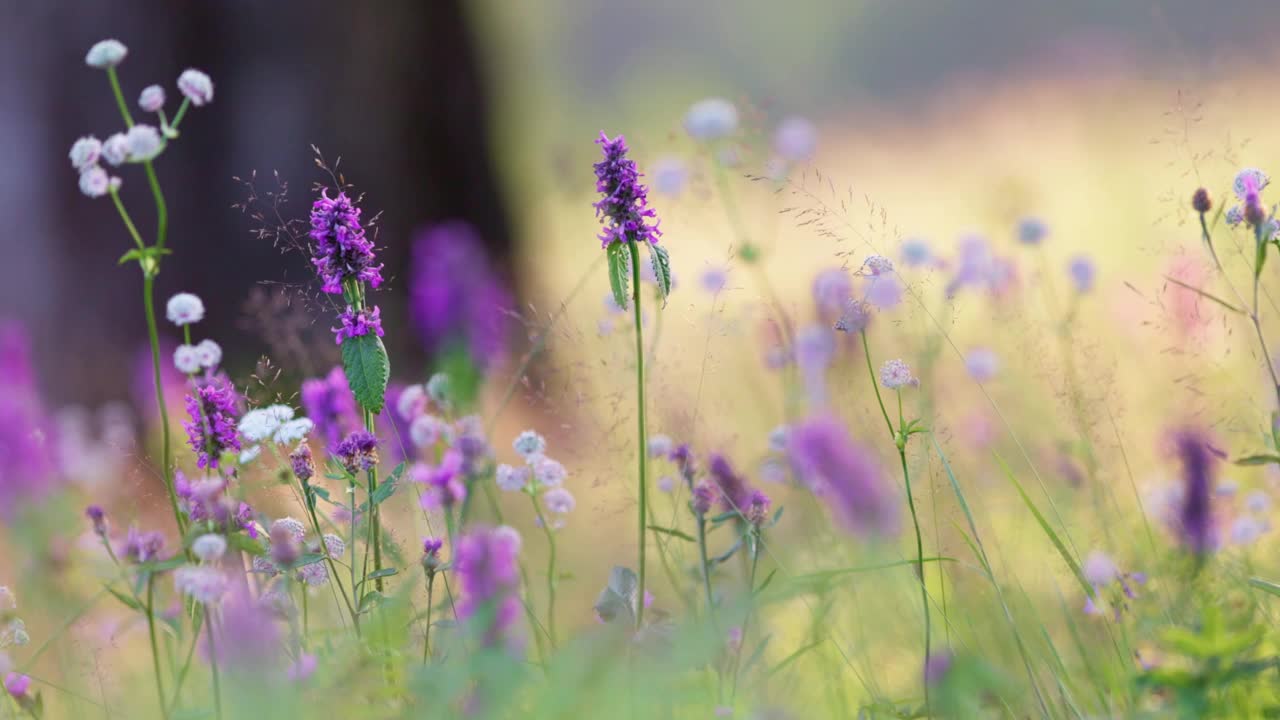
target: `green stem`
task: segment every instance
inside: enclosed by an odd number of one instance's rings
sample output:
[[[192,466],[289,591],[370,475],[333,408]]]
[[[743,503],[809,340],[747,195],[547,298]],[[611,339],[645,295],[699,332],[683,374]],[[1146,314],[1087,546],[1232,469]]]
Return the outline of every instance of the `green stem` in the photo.
[[[424,636],[423,665],[428,665],[430,654],[430,637],[432,620],[433,598],[434,572],[428,570],[427,577],[427,603]]]
[[[116,189],[110,189],[109,193],[117,210],[131,237],[140,250],[145,250],[145,245],[136,227],[122,202]]]
[[[358,631],[358,621],[356,617],[356,612],[346,591],[333,559],[326,550],[324,554],[332,576],[354,624]],[[314,498],[308,482],[300,480],[303,493],[303,501],[313,525],[314,530],[321,539],[322,547],[324,535],[316,514]]]
[[[633,307],[636,347],[637,414],[638,442],[637,446],[639,495],[638,510],[639,549],[638,570],[638,605],[636,615],[637,628],[642,626],[645,594],[647,527],[647,483],[646,479],[647,445],[644,361],[645,352],[642,324],[640,259],[636,241],[629,241],[632,275]]]
[[[132,128],[134,124],[121,88],[116,68],[112,66],[106,68],[107,76],[121,115],[127,128]]]
[[[146,612],[150,645],[151,649],[156,687],[161,715],[167,720],[168,716],[166,705],[166,699],[163,684],[154,618],[154,575],[148,572],[147,585],[147,597]]]
[[[538,520],[544,531],[549,547],[547,578],[548,605],[547,610],[547,627],[550,645],[552,652],[556,649],[557,641],[555,607],[556,603],[556,562],[557,554],[554,534],[543,513],[539,506],[535,495],[529,494]]]
[[[162,442],[162,475],[172,510],[181,536],[185,536],[186,527],[179,508],[174,487],[172,472],[173,464],[170,431],[170,425],[164,393],[158,331],[154,302],[154,289],[155,275],[151,272],[144,272],[144,305],[153,365],[154,382],[157,402],[161,420]]]
[[[157,235],[156,248],[162,250],[166,247],[168,224],[168,215],[167,206],[152,160],[144,161],[144,167],[156,207],[157,215]],[[153,259],[159,263],[159,256]]]
[[[748,588],[748,604],[741,632],[741,638],[735,655],[733,680],[730,698],[730,706],[736,699],[736,693],[741,670],[742,650],[746,644],[754,606],[754,592],[756,573],[758,565],[760,537],[758,528],[752,527],[749,531],[749,542],[751,549],[751,558]]]
[[[714,624],[715,616],[715,609],[713,593],[710,578],[710,568],[707,551],[706,532],[706,523],[705,516],[697,513],[697,536],[699,548],[699,556],[703,586],[705,591],[709,614]]]
[[[222,707],[220,678],[215,641],[214,625],[212,616],[207,617],[206,626],[208,634],[209,650],[209,655],[215,710],[215,717],[219,720],[222,718]]]

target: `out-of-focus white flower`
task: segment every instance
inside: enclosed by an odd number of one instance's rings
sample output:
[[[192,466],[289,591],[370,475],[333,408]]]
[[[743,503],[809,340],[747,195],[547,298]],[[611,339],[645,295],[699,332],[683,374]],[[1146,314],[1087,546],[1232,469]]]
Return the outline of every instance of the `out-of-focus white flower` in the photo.
[[[91,135],[77,139],[70,150],[69,157],[73,167],[79,171],[83,171],[97,164],[102,152],[102,143],[95,137]]]
[[[423,449],[432,448],[442,439],[446,439],[450,433],[449,425],[436,416],[429,414],[422,414],[413,419],[410,425],[409,432],[411,441],[415,447]]]
[[[220,559],[225,553],[227,549],[227,541],[223,536],[212,533],[199,536],[192,542],[191,549],[195,556],[204,562],[210,562]]]
[[[166,96],[163,88],[159,85],[151,85],[143,89],[139,97],[138,104],[140,108],[145,112],[156,112],[162,108],[165,103]]]
[[[791,162],[803,162],[809,160],[816,151],[817,133],[813,123],[803,117],[793,116],[783,119],[776,130],[774,136],[774,149],[783,158]]]
[[[106,171],[99,166],[94,165],[86,169],[80,174],[79,187],[82,193],[91,198],[97,198],[106,195],[110,188],[110,179]]]
[[[573,496],[569,491],[562,487],[556,487],[547,491],[543,496],[543,501],[546,508],[553,513],[561,514],[565,514],[570,512],[575,508],[576,502]]]
[[[194,69],[187,69],[178,78],[177,85],[182,94],[195,106],[200,107],[212,101],[214,90],[211,78],[204,72]]]
[[[513,442],[513,449],[522,456],[529,459],[544,452],[546,448],[546,441],[541,435],[532,430],[524,430]]]
[[[106,138],[108,139],[102,144],[101,155],[104,160],[113,166],[118,166],[126,162],[129,156],[129,143],[125,133],[116,133]]]
[[[301,441],[307,437],[314,428],[314,423],[310,419],[303,417],[287,421],[282,423],[273,436],[275,442],[282,445],[291,445]]]
[[[85,61],[88,66],[103,69],[118,66],[125,58],[128,52],[127,47],[117,40],[113,39],[106,39],[94,44],[86,54]]]
[[[174,364],[177,369],[184,374],[191,375],[199,371],[201,367],[200,357],[198,349],[194,346],[185,344],[178,346],[174,353]]]
[[[527,485],[529,469],[525,467],[515,467],[505,464],[501,464],[496,468],[495,475],[496,483],[501,490],[511,492],[521,491]]]
[[[246,465],[250,463],[261,455],[262,447],[261,445],[253,445],[243,450],[238,457],[238,461],[240,465]]]
[[[721,98],[708,98],[693,104],[686,113],[684,120],[684,126],[689,135],[697,140],[710,141],[727,137],[736,131],[739,119],[736,107],[728,100]]]
[[[1085,579],[1092,585],[1096,587],[1101,587],[1111,584],[1118,576],[1118,570],[1112,559],[1104,553],[1098,550],[1093,550],[1087,557],[1082,568],[1082,573]]]
[[[128,159],[137,162],[153,159],[163,150],[165,141],[158,130],[152,126],[138,123],[128,130],[125,136],[128,150]]]
[[[209,339],[204,339],[195,347],[201,367],[208,368],[216,367],[221,361],[223,354],[220,345],[214,341]]]
[[[239,423],[238,428],[242,436],[250,442],[260,442],[272,436],[280,427],[284,423],[293,419],[294,410],[286,405],[279,404],[247,411]]]
[[[197,566],[187,565],[178,568],[174,573],[174,579],[175,587],[179,593],[190,597],[203,604],[208,605],[216,604],[225,594],[228,588],[226,577],[216,568],[211,566]]]
[[[562,484],[567,476],[567,471],[562,464],[555,460],[541,455],[530,458],[529,463],[534,473],[535,479],[542,485],[548,487],[556,487]]]
[[[411,421],[424,411],[427,400],[427,395],[425,387],[419,383],[405,387],[398,397],[396,403],[396,412],[403,421]]]
[[[178,293],[171,297],[167,303],[166,314],[168,320],[179,326],[184,326],[198,322],[203,319],[205,311],[203,303],[198,296],[190,293]]]

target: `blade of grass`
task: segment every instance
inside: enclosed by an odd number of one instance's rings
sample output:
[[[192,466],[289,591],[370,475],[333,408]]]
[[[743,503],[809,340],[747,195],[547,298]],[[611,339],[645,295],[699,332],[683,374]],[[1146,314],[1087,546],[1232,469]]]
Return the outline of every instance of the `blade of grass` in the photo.
[[[1015,487],[1023,502],[1046,535],[1062,557],[1086,594],[1090,597],[1095,597],[1095,592],[1092,586],[1084,577],[1079,563],[1068,549],[1059,535],[1053,528],[1029,496],[1010,468],[998,454],[993,453],[1004,472],[1006,476]]]

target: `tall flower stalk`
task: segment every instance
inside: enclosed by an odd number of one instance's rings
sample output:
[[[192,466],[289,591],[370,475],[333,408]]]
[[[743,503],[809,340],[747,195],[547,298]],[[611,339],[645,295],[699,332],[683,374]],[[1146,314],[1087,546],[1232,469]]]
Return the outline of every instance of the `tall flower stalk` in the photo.
[[[638,181],[641,176],[634,161],[627,157],[628,148],[622,135],[612,139],[602,132],[597,142],[602,148],[604,159],[594,165],[597,182],[596,189],[603,197],[593,205],[604,226],[599,238],[608,255],[610,284],[615,302],[623,309],[632,304],[636,350],[638,497],[638,597],[644,598],[646,571],[647,504],[647,436],[643,328],[639,245],[644,244],[649,250],[655,278],[662,297],[666,298],[670,291],[670,265],[666,250],[657,244],[660,236],[656,213],[648,204],[647,187]],[[636,614],[637,628],[643,624],[644,602],[639,602]],[[628,278],[632,287],[628,298]]]

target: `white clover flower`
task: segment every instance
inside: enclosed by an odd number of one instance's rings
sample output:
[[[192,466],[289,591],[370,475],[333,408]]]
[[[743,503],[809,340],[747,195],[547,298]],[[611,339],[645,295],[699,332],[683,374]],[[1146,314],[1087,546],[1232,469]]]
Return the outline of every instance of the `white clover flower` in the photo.
[[[908,365],[900,359],[894,359],[885,363],[880,370],[880,379],[883,386],[889,389],[897,389],[907,386],[919,386],[919,381],[912,374]]]
[[[242,436],[250,442],[260,442],[269,438],[278,430],[283,423],[292,419],[295,411],[287,405],[272,405],[264,408],[259,408],[246,412],[239,422],[238,428]]]
[[[198,536],[192,543],[191,548],[193,554],[202,561],[207,563],[215,561],[223,557],[228,547],[226,539],[222,535],[211,533]]]
[[[197,348],[191,345],[183,344],[176,348],[173,358],[176,369],[184,374],[189,375],[195,374],[201,367],[200,356]]]
[[[91,198],[97,198],[106,195],[110,188],[110,179],[107,173],[99,166],[95,165],[88,168],[80,174],[79,187],[82,193]]]
[[[177,293],[168,300],[166,308],[166,315],[168,320],[178,326],[186,326],[201,321],[205,313],[205,307],[199,297],[190,293]]]
[[[100,69],[104,69],[117,66],[124,60],[128,52],[127,47],[117,40],[113,39],[106,39],[94,44],[86,54],[85,61],[88,66]]]
[[[223,355],[220,345],[211,339],[204,339],[195,347],[199,360],[200,366],[206,368],[214,368],[221,362]]]
[[[557,461],[542,455],[538,455],[530,459],[529,464],[533,471],[535,479],[542,485],[548,487],[556,487],[562,484],[567,476],[567,472],[563,465]]]
[[[104,142],[101,149],[101,157],[108,163],[113,166],[118,166],[127,161],[129,154],[129,142],[125,133],[115,133],[107,138]]]
[[[69,152],[69,158],[74,169],[83,171],[97,164],[102,152],[102,144],[96,137],[89,135],[78,139],[74,142]]]
[[[163,88],[159,85],[151,85],[143,89],[139,97],[138,104],[141,110],[145,112],[156,112],[162,108],[165,103],[166,96]]]
[[[343,539],[335,534],[324,534],[323,541],[327,554],[334,559],[339,559],[342,557],[346,547]]]
[[[262,445],[252,445],[243,450],[238,457],[238,461],[240,465],[247,465],[260,456],[262,449]]]
[[[544,438],[533,430],[524,430],[513,442],[513,449],[519,454],[527,459],[529,459],[544,452],[546,448],[546,442]]]
[[[648,439],[647,446],[649,457],[662,457],[668,455],[671,451],[674,444],[672,440],[669,436],[658,434]]]
[[[556,487],[547,491],[543,496],[543,501],[546,508],[550,511],[557,514],[566,514],[570,512],[574,509],[576,502],[572,494],[567,490],[562,487]]]
[[[301,522],[291,517],[286,517],[275,520],[270,526],[273,531],[278,527],[282,528],[299,541],[301,541],[305,538],[306,530],[305,525]]]
[[[164,148],[165,142],[161,134],[155,127],[144,124],[137,124],[128,130],[125,135],[128,151],[128,160],[138,162],[154,159]]]
[[[214,89],[211,79],[207,74],[195,69],[187,69],[178,78],[177,85],[182,94],[195,106],[200,107],[212,101]]]
[[[496,468],[495,475],[496,483],[501,490],[512,492],[520,491],[527,485],[529,469],[522,466],[518,468],[505,464],[501,464]]]
[[[773,137],[775,151],[784,159],[791,162],[803,162],[809,160],[816,150],[817,138],[817,132],[812,122],[803,117],[792,116],[783,119],[777,128]]]
[[[409,431],[411,441],[415,447],[422,449],[432,448],[442,439],[447,439],[451,433],[448,424],[436,416],[429,414],[423,414],[416,417],[410,424]]]
[[[684,126],[689,135],[696,140],[708,141],[721,139],[734,133],[738,126],[739,118],[737,108],[729,101],[722,98],[708,98],[693,104],[687,112],[684,119]]]
[[[424,411],[427,400],[426,388],[419,383],[405,387],[398,397],[396,404],[396,412],[403,421],[411,421]]]
[[[310,419],[303,417],[287,421],[282,423],[273,436],[274,442],[283,445],[292,445],[305,439],[314,428],[314,423]]]
[[[200,603],[210,605],[217,603],[226,594],[228,587],[228,583],[224,575],[216,568],[212,566],[201,566],[185,565],[174,571],[174,580],[175,588],[180,594],[188,596]]]

